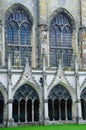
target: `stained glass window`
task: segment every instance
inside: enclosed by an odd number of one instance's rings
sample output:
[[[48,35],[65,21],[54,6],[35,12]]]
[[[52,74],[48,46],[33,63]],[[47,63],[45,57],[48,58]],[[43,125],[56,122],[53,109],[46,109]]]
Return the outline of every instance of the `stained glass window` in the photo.
[[[30,66],[31,64],[31,49],[32,51],[31,46],[31,37],[32,23],[32,19],[30,15],[20,6],[16,6],[12,9],[12,13],[10,13],[7,19],[7,23],[5,24],[7,24],[6,29],[7,31],[6,32],[7,50],[9,50],[11,54],[12,61],[12,65],[14,66],[21,65],[19,66],[24,66],[25,64],[25,58],[27,54],[29,61]]]
[[[58,66],[58,61],[59,57],[62,57],[63,64],[64,66],[71,67],[72,55],[72,26],[70,20],[66,15],[64,12],[59,13],[53,20],[52,20],[50,28],[50,65],[53,66]]]

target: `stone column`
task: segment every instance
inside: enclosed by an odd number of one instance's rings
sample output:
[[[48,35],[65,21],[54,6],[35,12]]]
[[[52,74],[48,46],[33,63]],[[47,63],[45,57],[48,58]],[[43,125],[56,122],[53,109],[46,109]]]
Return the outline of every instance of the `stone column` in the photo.
[[[38,0],[39,4],[39,24],[46,24],[47,20],[47,0]]]
[[[20,100],[18,103],[18,123],[20,123]]]
[[[80,88],[79,79],[78,66],[78,59],[76,53],[75,55],[75,75],[76,89],[76,110],[77,108],[76,112],[77,110],[77,115],[76,119],[77,123],[81,123],[82,117],[81,110],[81,106],[80,93]]]
[[[5,51],[5,29],[4,24],[5,26],[4,21],[3,19],[2,24],[2,35],[1,33],[2,39],[1,38],[2,43],[2,47],[1,47],[3,51],[2,51],[1,55],[2,55],[1,59],[2,63],[2,66],[5,66],[7,64],[5,60],[5,56],[8,56],[6,55],[7,51],[6,49]],[[7,57],[6,58],[7,60]]]
[[[45,52],[44,50],[42,56],[43,62],[42,60],[43,68],[42,67],[43,75],[43,115],[44,113],[43,118],[44,116],[43,120],[43,123],[46,124],[47,124],[49,120],[48,113],[48,105],[47,92],[47,88],[46,75],[46,57]]]
[[[67,101],[65,101],[65,119],[67,122]]]
[[[42,51],[45,49],[46,54],[48,55],[48,51],[47,38],[48,33],[47,20],[47,0],[38,0],[39,2],[39,11],[40,9],[39,14],[38,28],[39,32],[39,53],[40,51],[39,58],[39,64],[42,68],[42,60],[41,62],[42,58]],[[48,59],[46,59],[46,64],[48,61]]]
[[[61,105],[60,104],[61,104],[59,99],[59,120],[61,121]]]
[[[27,124],[27,99],[25,102],[25,121]]]
[[[52,109],[53,117],[53,121],[55,121],[54,109],[54,100],[52,100]]]
[[[9,126],[13,126],[13,122],[12,113],[12,83],[11,79],[12,75],[11,68],[11,58],[9,53],[8,62],[8,102],[7,103],[8,107],[8,111],[7,124],[8,128]]]
[[[32,122],[34,122],[34,101],[32,101]]]

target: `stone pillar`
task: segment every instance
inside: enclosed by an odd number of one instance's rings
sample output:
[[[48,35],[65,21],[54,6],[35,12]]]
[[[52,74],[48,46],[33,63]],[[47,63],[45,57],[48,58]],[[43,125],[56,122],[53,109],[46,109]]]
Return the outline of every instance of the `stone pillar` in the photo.
[[[27,124],[27,100],[25,103],[25,121]]]
[[[40,9],[39,14],[39,23],[42,24],[46,24],[47,20],[47,0],[38,0],[39,4],[39,11]]]
[[[3,19],[2,24],[2,35],[1,33],[2,37],[2,40],[1,38],[2,44],[2,50],[3,50],[1,55],[2,55],[1,59],[2,57],[1,62],[2,60],[2,66],[5,66],[7,64],[5,60],[6,59],[8,58],[6,57],[7,58],[4,57],[8,55],[6,55],[7,51],[6,49],[5,51],[5,29],[4,24],[5,26],[4,21]]]
[[[43,65],[43,69],[42,67],[43,75],[43,115],[44,113],[43,118],[44,116],[43,120],[43,123],[46,124],[47,124],[49,119],[48,114],[48,104],[47,93],[47,89],[46,76],[46,57],[45,52],[44,50],[42,55],[43,63],[42,61]]]
[[[12,100],[8,100],[8,115],[7,119],[8,117],[7,122],[7,127],[12,126],[13,126],[13,122],[12,113]]]
[[[81,123],[82,117],[81,110],[81,106],[80,93],[80,87],[79,80],[78,67],[78,59],[76,53],[75,56],[75,75],[76,89],[76,107],[77,111],[76,109],[77,113],[76,120],[78,124]]]
[[[18,123],[20,123],[20,100],[18,103]]]
[[[61,105],[60,104],[61,104],[59,99],[59,120],[61,121]]]
[[[67,121],[68,120],[67,117],[67,101],[65,101],[65,120]]]
[[[39,43],[40,41],[39,48],[39,54],[40,52],[39,59],[39,64],[42,69],[42,53],[45,49],[46,56],[48,55],[47,41],[47,25],[45,24],[43,24],[39,26],[39,38],[40,36],[39,40],[40,38]],[[48,61],[47,56],[46,58],[46,65],[47,63],[47,59]]]
[[[42,58],[42,52],[44,48],[46,53],[48,56],[48,52],[47,39],[48,32],[47,25],[47,0],[38,0],[39,2],[39,11],[40,9],[39,14],[39,19],[38,23],[39,31],[39,53],[40,51],[39,60],[39,68],[41,66],[42,68],[42,60],[41,62]],[[47,60],[49,59],[46,59],[47,63],[48,61]]]
[[[8,128],[9,126],[13,126],[12,112],[12,83],[11,79],[12,75],[11,68],[11,58],[9,53],[8,62],[8,103],[7,101],[8,105],[7,103],[8,108],[8,112],[7,123]]]
[[[32,122],[34,122],[34,101],[32,101]]]
[[[55,121],[54,109],[54,100],[52,100],[52,109],[53,117],[53,121]]]

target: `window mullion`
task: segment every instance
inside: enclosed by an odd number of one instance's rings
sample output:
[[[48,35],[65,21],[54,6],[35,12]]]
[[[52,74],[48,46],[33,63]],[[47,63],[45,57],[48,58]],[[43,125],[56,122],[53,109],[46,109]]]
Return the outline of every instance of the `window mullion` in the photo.
[[[62,63],[63,61],[63,36],[62,27],[61,29],[61,53]]]
[[[19,63],[19,67],[21,64],[21,52],[20,43],[21,45],[20,40],[20,25],[19,27],[18,38],[18,42],[19,54],[19,60],[20,58]]]

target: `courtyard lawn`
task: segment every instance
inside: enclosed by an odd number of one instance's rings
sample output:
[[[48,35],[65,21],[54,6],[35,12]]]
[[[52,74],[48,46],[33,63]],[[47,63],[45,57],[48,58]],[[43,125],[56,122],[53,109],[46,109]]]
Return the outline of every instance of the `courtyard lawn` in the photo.
[[[81,125],[71,124],[73,125],[69,124],[71,125],[67,124],[69,125],[56,125],[42,126],[24,126],[9,128],[0,128],[0,130],[86,130],[86,124]]]

